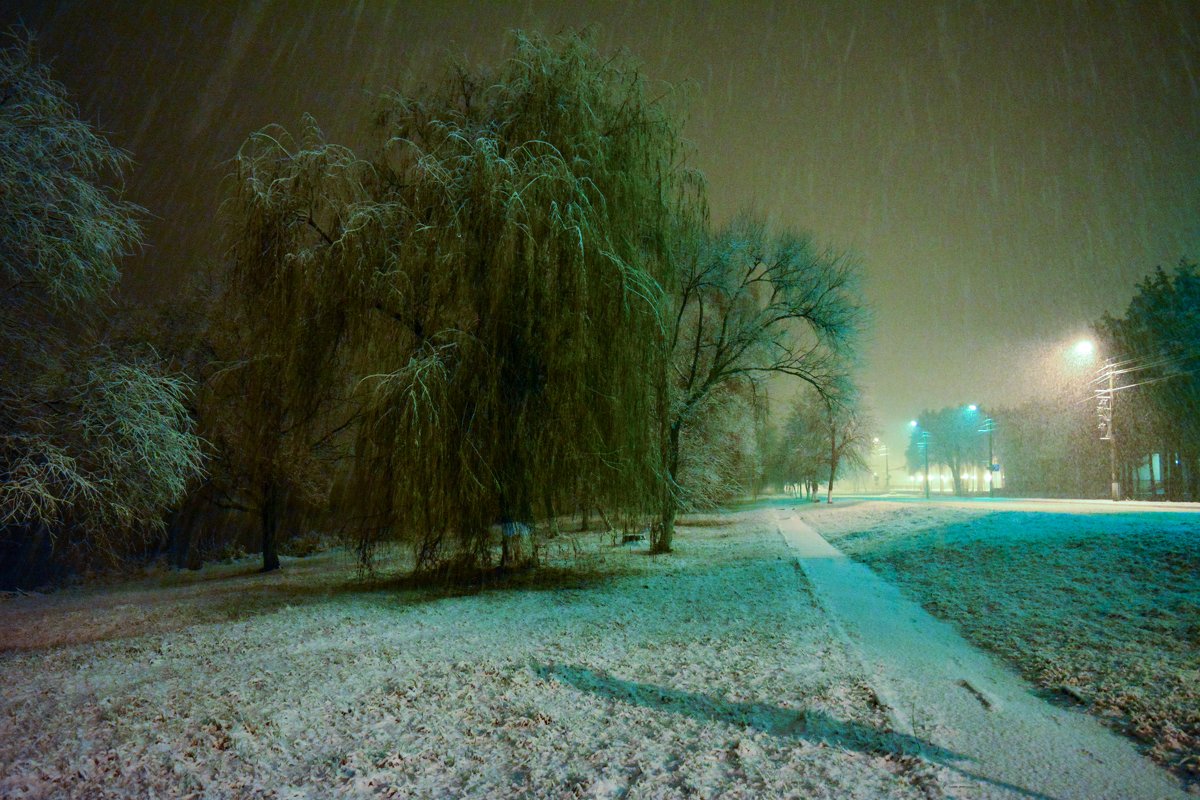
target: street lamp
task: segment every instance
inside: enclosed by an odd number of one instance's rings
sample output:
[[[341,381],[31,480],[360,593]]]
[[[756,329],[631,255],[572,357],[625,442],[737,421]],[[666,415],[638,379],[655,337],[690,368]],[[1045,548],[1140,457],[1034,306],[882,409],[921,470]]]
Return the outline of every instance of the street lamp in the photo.
[[[879,437],[874,437],[872,442],[876,445],[877,453],[883,456],[885,464],[885,475],[884,490],[885,494],[890,492],[890,471],[888,463],[888,450],[887,445],[881,442]]]
[[[983,427],[978,429],[979,433],[988,433],[988,497],[995,497],[995,492],[991,485],[991,467],[992,457],[991,434],[991,417],[984,417],[983,423]],[[976,419],[979,412],[979,403],[972,403],[966,406],[971,415],[970,419]],[[972,458],[971,469],[977,477],[979,474],[979,462]],[[970,489],[973,492],[978,492],[979,488],[978,484]],[[973,444],[970,451],[974,451]]]
[[[994,423],[990,417],[985,417],[983,421],[983,427],[979,428],[978,432],[987,432],[989,435],[988,479],[989,487],[989,497],[994,497],[994,490],[991,472],[993,467],[994,456],[991,429]],[[974,418],[981,408],[978,404],[972,403],[966,406],[966,409]],[[977,474],[977,461],[972,460],[973,468]],[[978,491],[977,485],[972,489],[973,493]],[[971,449],[973,452],[973,445]]]
[[[924,452],[924,492],[926,500],[930,499],[929,464],[928,442],[931,434],[926,430],[922,429],[919,431],[921,442],[917,447]],[[920,428],[917,419],[910,421],[910,428],[916,429]]]
[[[988,489],[989,497],[994,499],[995,473],[997,473],[994,456],[994,447],[993,436],[995,428],[995,423],[994,419],[990,417],[986,417],[983,422],[983,426],[979,431],[988,433],[988,445],[989,449],[988,466]]]

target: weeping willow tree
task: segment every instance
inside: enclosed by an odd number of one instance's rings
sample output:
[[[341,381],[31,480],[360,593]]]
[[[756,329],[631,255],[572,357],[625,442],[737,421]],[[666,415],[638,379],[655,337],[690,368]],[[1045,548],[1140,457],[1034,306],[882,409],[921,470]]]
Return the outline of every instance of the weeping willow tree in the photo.
[[[662,312],[673,278],[668,237],[687,191],[678,120],[662,102],[652,99],[637,69],[622,59],[601,58],[583,37],[547,40],[517,35],[514,55],[494,73],[455,69],[441,88],[422,98],[392,95],[379,115],[386,141],[376,159],[385,201],[363,220],[374,225],[351,260],[369,265],[370,365],[352,489],[382,524],[366,530],[416,537],[419,565],[434,566],[453,553],[474,564],[485,560],[491,522],[551,517],[565,500],[618,507],[651,506],[658,490],[658,411],[663,401]]]
[[[201,404],[205,428],[218,447],[229,473],[218,504],[254,514],[261,532],[263,572],[279,568],[277,549],[281,522],[300,508],[318,508],[327,501],[347,430],[355,417],[344,351],[348,329],[349,300],[354,294],[346,251],[347,219],[371,206],[372,168],[348,149],[327,143],[313,119],[307,117],[299,139],[275,125],[253,135],[234,161],[233,188],[224,210],[232,222],[227,275],[211,332],[218,365],[206,385]]]
[[[0,52],[0,585],[39,583],[68,550],[91,560],[96,554],[119,555],[131,536],[153,528],[200,469],[200,450],[184,405],[187,383],[166,373],[150,349],[119,353],[100,333],[111,294],[120,279],[119,258],[140,245],[139,209],[121,199],[120,176],[129,159],[80,118],[63,87],[38,60],[32,38],[19,33]]]
[[[662,491],[659,470],[666,394],[663,313],[675,281],[670,234],[686,215],[702,215],[701,188],[684,168],[679,119],[625,58],[602,58],[583,36],[548,39],[515,35],[513,56],[493,70],[454,66],[441,84],[413,95],[392,94],[382,98],[376,117],[379,145],[364,159],[312,137],[301,147],[273,128],[253,136],[239,158],[235,211],[238,270],[260,325],[254,341],[273,359],[297,359],[259,402],[266,431],[292,428],[284,419],[339,381],[325,377],[305,382],[305,370],[352,377],[355,411],[353,457],[337,505],[353,522],[365,560],[380,539],[410,542],[422,570],[460,562],[476,567],[490,561],[492,524],[550,518],[570,504],[653,510]],[[264,462],[273,446],[266,434],[254,444]]]

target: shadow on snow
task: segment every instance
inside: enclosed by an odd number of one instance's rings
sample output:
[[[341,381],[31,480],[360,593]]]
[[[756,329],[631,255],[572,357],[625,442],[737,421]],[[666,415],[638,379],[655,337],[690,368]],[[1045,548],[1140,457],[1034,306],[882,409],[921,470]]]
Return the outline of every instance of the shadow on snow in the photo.
[[[960,766],[968,757],[914,736],[837,719],[817,710],[791,709],[760,702],[737,702],[704,694],[686,692],[649,684],[623,680],[603,672],[577,666],[533,664],[533,670],[540,678],[555,680],[584,692],[636,706],[678,714],[702,721],[712,721],[734,725],[777,737],[797,739],[872,755],[898,755],[917,756],[979,782],[998,787],[1035,800],[1054,800],[1050,796],[1005,782],[978,775]]]

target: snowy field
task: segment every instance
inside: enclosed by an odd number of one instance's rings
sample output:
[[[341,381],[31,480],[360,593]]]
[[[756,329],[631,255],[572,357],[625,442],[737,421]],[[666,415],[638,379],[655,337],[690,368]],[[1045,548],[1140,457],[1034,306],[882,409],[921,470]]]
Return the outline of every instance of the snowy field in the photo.
[[[731,797],[928,798],[948,795],[955,777],[915,756],[922,744],[889,731],[887,719],[858,666],[816,604],[767,513],[743,511],[680,528],[677,554],[654,559],[595,534],[561,537],[560,569],[550,569],[535,585],[456,596],[400,587],[370,589],[353,583],[353,565],[343,552],[287,561],[281,573],[256,575],[253,561],[210,567],[199,573],[154,575],[134,584],[0,600],[0,797],[204,797]]]
[[[1065,702],[1076,702],[1143,745],[1150,755],[1200,791],[1200,513],[1159,513],[1155,508],[1024,503],[972,504],[866,502],[802,507],[801,516],[831,542],[905,590],[934,615],[953,623],[970,641],[1003,657],[1051,696]]]

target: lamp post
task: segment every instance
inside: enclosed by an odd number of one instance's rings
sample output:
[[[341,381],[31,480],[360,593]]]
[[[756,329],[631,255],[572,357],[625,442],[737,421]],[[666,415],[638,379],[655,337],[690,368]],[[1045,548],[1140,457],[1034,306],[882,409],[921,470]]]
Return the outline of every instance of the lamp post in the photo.
[[[994,489],[996,473],[995,465],[993,436],[995,427],[994,419],[990,417],[986,417],[984,421],[984,426],[980,431],[988,433],[988,445],[989,449],[988,466],[988,488],[989,498],[994,498]]]
[[[989,416],[985,416],[982,422],[982,427],[978,429],[978,432],[988,434],[988,461],[987,468],[988,492],[990,498],[994,498],[994,448],[993,433],[995,425],[994,420]],[[967,411],[974,415],[980,412],[980,406],[973,403],[967,406]]]
[[[879,437],[874,437],[873,442],[876,446],[878,454],[883,456],[884,462],[884,472],[885,474],[884,489],[885,494],[890,492],[890,471],[888,463],[888,449],[886,444],[881,442]]]
[[[930,500],[929,465],[929,448],[928,443],[930,435],[928,431],[922,430],[921,432],[922,442],[921,446],[924,454],[924,470],[925,492],[925,498]]]
[[[928,442],[930,434],[927,430],[921,429],[920,431],[921,443],[918,447],[923,451],[924,459],[924,492],[926,500],[930,499],[929,462]],[[919,428],[919,424],[917,420],[911,420],[910,427],[914,428]]]
[[[988,463],[987,467],[988,477],[988,488],[989,498],[994,498],[995,468],[993,431],[995,427],[994,419],[989,416],[985,416],[982,422],[982,426],[977,432],[988,434]],[[976,413],[980,410],[978,404],[970,404],[967,408],[968,412]]]

